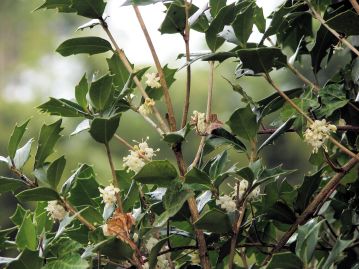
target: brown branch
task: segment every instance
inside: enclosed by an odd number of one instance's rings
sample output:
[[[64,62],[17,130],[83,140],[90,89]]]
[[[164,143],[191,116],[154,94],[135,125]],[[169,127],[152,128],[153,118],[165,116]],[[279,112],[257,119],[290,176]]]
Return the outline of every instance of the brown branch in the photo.
[[[343,43],[353,52],[358,56],[359,56],[359,52],[347,39],[343,37],[336,31],[330,27],[319,13],[318,13],[310,2],[311,1],[305,0],[313,15],[324,27],[336,37],[339,41]],[[354,1],[350,1],[353,2],[357,0],[355,0]],[[359,4],[357,3],[356,3],[357,5]]]
[[[187,66],[186,69],[187,78],[186,83],[186,92],[184,105],[182,117],[181,128],[184,128],[187,122],[188,115],[190,102],[191,82],[191,74],[190,53],[190,43],[189,45],[190,37],[189,12],[190,4],[185,0],[185,16],[186,22],[185,29],[183,35],[183,39],[185,43],[186,63]]]
[[[75,216],[75,218],[76,218],[90,230],[95,230],[96,228],[96,227],[81,215],[71,204],[64,199],[61,199],[61,201],[67,210]]]
[[[347,162],[342,168],[343,168],[342,172],[336,173],[332,178],[321,190],[314,198],[299,217],[297,218],[295,222],[290,228],[282,237],[277,244],[277,246],[272,250],[270,255],[267,257],[263,263],[263,265],[267,264],[271,258],[272,255],[280,250],[286,244],[289,239],[296,231],[299,225],[304,225],[315,212],[319,210],[322,204],[327,200],[337,187],[339,185],[342,178],[358,163],[358,158],[353,158]],[[359,157],[359,155],[355,156]]]
[[[163,92],[165,98],[165,102],[167,107],[170,127],[171,131],[175,131],[176,129],[176,121],[174,113],[174,111],[171,99],[169,92],[169,90],[165,77],[165,75],[152,41],[145,24],[139,9],[136,5],[132,5],[140,25],[143,32],[149,48],[156,66],[156,68],[159,74],[161,86],[162,86]]]
[[[124,52],[118,45],[118,44],[114,38],[108,27],[107,23],[102,19],[101,18],[101,23],[102,27],[106,33],[114,47],[120,59],[123,63],[125,67],[128,71],[130,73],[134,73],[133,69]],[[167,124],[166,124],[157,108],[155,106],[153,107],[154,113],[162,129],[166,132],[169,130]],[[140,91],[142,96],[145,98],[149,98],[148,94],[147,94],[137,76],[134,76],[133,79],[137,87]]]
[[[343,126],[337,126],[337,131],[340,132],[350,131],[355,132],[359,132],[359,126],[347,125]],[[267,129],[259,130],[257,133],[257,134],[262,135],[268,135],[272,134],[278,130],[275,128],[265,128]],[[296,132],[296,130],[292,128],[285,131],[289,133],[293,132]]]
[[[358,0],[349,0],[353,7],[356,11],[359,15],[359,5],[357,1]]]

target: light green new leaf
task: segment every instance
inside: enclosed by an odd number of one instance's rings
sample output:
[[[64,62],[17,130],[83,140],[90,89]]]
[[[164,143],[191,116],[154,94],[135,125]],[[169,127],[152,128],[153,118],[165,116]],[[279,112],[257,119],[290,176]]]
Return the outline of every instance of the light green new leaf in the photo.
[[[32,217],[31,213],[27,213],[24,217],[21,225],[15,239],[16,244],[19,249],[24,249],[26,248],[30,250],[35,251],[37,247],[37,240],[36,229],[34,224],[32,221]]]
[[[79,83],[75,88],[75,96],[76,100],[78,103],[83,109],[87,109],[87,100],[86,96],[88,92],[89,88],[88,83],[86,76],[86,73],[85,73]]]
[[[37,151],[35,157],[35,161],[34,168],[40,168],[44,163],[44,162],[48,156],[52,153],[53,153],[53,148],[57,141],[61,136],[60,133],[63,129],[62,127],[61,129],[62,118],[54,123],[49,125],[43,125],[41,129],[39,138]]]
[[[23,202],[30,201],[48,201],[57,200],[60,198],[57,192],[52,189],[44,187],[38,187],[36,188],[30,189],[23,191],[16,195],[16,198]]]
[[[89,132],[91,135],[97,142],[106,144],[107,143],[111,140],[115,133],[119,125],[120,119],[120,114],[116,114],[118,115],[115,115],[110,118],[96,118],[92,121]]]
[[[8,153],[10,158],[13,159],[15,155],[17,149],[24,134],[26,130],[26,128],[30,120],[28,120],[21,125],[20,126],[16,125],[10,138],[8,145]]]
[[[137,181],[143,184],[155,184],[159,186],[168,186],[172,184],[173,180],[175,180],[178,176],[176,168],[167,160],[155,160],[157,161],[152,161],[146,164],[133,178]]]
[[[87,116],[87,114],[83,109],[82,107],[75,103],[71,101],[64,99],[58,99],[50,97],[50,100],[37,107],[40,111],[44,113],[48,113],[51,115],[66,117],[78,117]]]
[[[107,40],[97,37],[81,37],[77,38],[69,39],[63,42],[56,50],[59,53],[63,56],[67,56],[84,53],[85,54],[90,54],[90,55],[102,53],[113,50],[111,45]]]
[[[82,259],[80,255],[76,253],[73,253],[59,259],[57,259],[49,262],[41,269],[85,269],[89,268],[89,263],[84,259]]]
[[[0,176],[0,194],[7,192],[13,192],[17,190],[22,187],[26,187],[26,185],[24,182],[24,181],[13,178],[9,178]]]
[[[109,75],[105,75],[96,81],[93,82],[90,87],[89,91],[89,95],[92,105],[99,111],[101,111],[105,109],[109,102],[113,97],[113,86],[112,88],[113,77]]]
[[[32,144],[34,140],[32,139],[30,139],[24,146],[17,150],[15,156],[13,160],[16,168],[19,169],[21,169],[26,163],[29,160],[31,151]]]
[[[72,0],[72,5],[71,7],[77,11],[77,14],[86,17],[94,19],[101,19],[106,6],[106,3],[102,0]]]
[[[228,122],[227,123],[230,127],[234,134],[245,139],[250,140],[254,138],[257,134],[257,133],[259,126],[256,114],[252,111],[250,105],[248,105],[244,108],[240,108],[235,111],[231,116]]]
[[[50,165],[47,171],[47,178],[51,187],[56,190],[57,187],[60,181],[66,164],[66,160],[64,156],[61,156],[61,157],[57,159],[53,162]]]

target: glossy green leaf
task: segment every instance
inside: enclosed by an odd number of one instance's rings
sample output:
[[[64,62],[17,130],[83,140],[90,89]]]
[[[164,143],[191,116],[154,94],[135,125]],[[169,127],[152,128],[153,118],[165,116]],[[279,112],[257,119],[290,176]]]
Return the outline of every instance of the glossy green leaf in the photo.
[[[345,240],[338,238],[335,243],[334,247],[333,248],[330,252],[329,255],[322,266],[320,267],[323,268],[331,268],[332,265],[340,258],[341,254],[354,240]]]
[[[89,132],[91,135],[97,142],[106,144],[107,143],[111,140],[115,133],[119,125],[120,119],[120,113],[109,118],[96,118],[92,121]]]
[[[8,145],[8,153],[10,158],[13,159],[23,136],[26,130],[28,124],[30,120],[28,120],[21,125],[20,126],[16,125],[10,138]]]
[[[292,224],[295,222],[296,218],[295,213],[284,203],[280,201],[277,201],[272,207],[268,208],[268,209],[266,213],[267,218],[281,222],[287,224]]]
[[[71,196],[70,194],[69,202],[75,206],[92,206],[97,207],[100,205],[99,200],[98,198],[100,194],[98,189],[99,185],[96,181],[95,176],[88,177],[90,178],[77,179],[70,192]]]
[[[189,124],[186,125],[186,126],[178,131],[166,133],[163,138],[164,141],[168,143],[174,144],[184,142],[187,135],[191,130],[191,128]]]
[[[28,212],[24,217],[21,225],[15,239],[17,247],[21,249],[25,249],[26,248],[30,250],[35,251],[37,248],[37,242],[36,229],[34,224],[32,221],[32,215]]]
[[[197,229],[202,229],[207,231],[222,234],[229,233],[233,230],[232,229],[229,218],[228,217],[224,212],[217,209],[213,209],[200,216],[200,217],[194,224]]]
[[[111,45],[107,40],[97,37],[81,37],[77,38],[69,39],[63,42],[56,50],[59,53],[63,56],[67,56],[84,53],[85,54],[90,54],[90,55],[102,53],[113,50]]]
[[[200,184],[208,186],[211,186],[211,180],[209,176],[204,172],[195,167],[194,166],[191,170],[186,173],[185,178],[185,183],[190,184]]]
[[[75,12],[75,9],[71,8],[71,0],[45,0],[45,3],[43,4],[39,7],[34,10],[36,11],[42,9],[56,9],[60,12],[69,13]]]
[[[58,99],[50,97],[50,100],[37,107],[41,112],[45,113],[49,113],[50,115],[66,117],[80,117],[87,116],[87,114],[83,109],[82,107],[75,103],[71,101],[64,99]]]
[[[20,188],[25,187],[26,185],[24,182],[24,181],[17,179],[13,178],[9,178],[0,176],[0,194],[7,192],[13,192],[19,189]]]
[[[28,249],[24,249],[19,255],[8,264],[7,269],[38,269],[42,268],[43,264],[43,259],[39,257],[38,251],[32,251]]]
[[[105,109],[109,102],[113,97],[113,86],[112,88],[113,77],[109,75],[106,75],[93,82],[90,87],[89,92],[90,99],[92,104],[97,110],[101,111]]]
[[[240,9],[231,25],[232,25],[235,34],[241,45],[245,47],[246,43],[250,36],[251,35],[254,22],[255,3],[251,1],[244,1],[240,3],[246,5]]]
[[[252,170],[248,167],[244,167],[242,168],[237,171],[236,170],[236,174],[246,180],[250,183],[252,184],[255,178],[255,176]]]
[[[51,187],[56,190],[57,187],[60,181],[66,164],[66,160],[64,156],[62,156],[51,163],[47,171],[47,175],[48,181]]]
[[[212,149],[215,149],[220,146],[223,145],[230,145],[236,150],[240,152],[242,152],[246,150],[246,146],[236,137],[232,134],[226,130],[222,128],[218,128],[213,130],[209,136],[207,137],[206,144],[207,148],[208,146]]]
[[[75,88],[75,97],[77,102],[82,108],[86,110],[87,108],[88,102],[87,104],[87,99],[86,97],[89,90],[89,87],[88,82],[86,76],[86,72],[78,84]]]
[[[267,269],[302,269],[304,268],[303,263],[296,255],[290,252],[282,252],[284,253],[280,253],[274,254],[272,258],[266,268]]]
[[[101,19],[106,6],[106,3],[102,0],[70,0],[73,2],[72,3],[71,7],[77,11],[77,14],[86,17],[96,19]]]
[[[57,192],[52,189],[44,187],[38,187],[36,188],[30,189],[23,191],[16,195],[16,198],[23,202],[30,201],[50,201],[59,199],[59,196]]]
[[[13,161],[17,169],[21,169],[26,163],[29,160],[31,151],[32,144],[34,140],[32,139],[30,139],[25,145],[17,150],[14,158]]]
[[[65,196],[71,189],[78,179],[89,179],[93,177],[95,177],[95,175],[92,167],[87,165],[88,164],[82,164],[65,182],[62,186],[61,194]]]
[[[152,161],[146,164],[133,178],[137,181],[143,184],[155,184],[161,186],[167,186],[171,185],[173,180],[175,180],[178,176],[176,168],[167,160],[155,160],[157,161]]]
[[[64,128],[61,128],[62,119],[61,119],[49,125],[43,125],[40,131],[40,135],[39,135],[37,151],[35,157],[35,161],[34,168],[38,168],[42,166],[47,157],[52,153],[53,153],[53,148],[57,141],[61,136],[60,133],[63,129]]]
[[[235,111],[231,116],[228,122],[227,123],[230,127],[233,133],[240,137],[241,137],[247,140],[250,140],[256,137],[259,126],[256,115],[252,110],[250,106],[249,105],[244,108],[240,108]]]
[[[210,12],[213,18],[214,17],[219,13],[219,12],[222,8],[226,6],[226,2],[228,2],[225,0],[210,0],[209,3],[210,8]]]
[[[107,59],[106,59],[108,64],[109,70],[110,72],[113,77],[113,82],[115,86],[121,89],[124,87],[129,78],[130,74],[125,66],[119,57],[115,52],[111,58]],[[130,66],[133,68],[133,65]]]
[[[43,268],[44,269],[85,269],[89,268],[89,264],[86,260],[81,258],[79,254],[73,253],[59,259],[54,260],[47,263]]]

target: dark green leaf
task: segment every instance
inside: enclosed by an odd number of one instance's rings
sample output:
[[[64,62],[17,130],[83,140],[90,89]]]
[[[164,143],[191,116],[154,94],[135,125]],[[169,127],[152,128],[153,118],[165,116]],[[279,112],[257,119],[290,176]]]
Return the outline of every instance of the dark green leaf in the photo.
[[[267,218],[281,222],[287,224],[292,224],[295,222],[296,218],[295,213],[284,203],[280,201],[277,201],[272,207],[268,208],[267,213],[266,211]]]
[[[40,168],[43,164],[47,157],[52,153],[53,153],[53,148],[57,141],[61,136],[60,133],[63,129],[61,126],[62,121],[61,119],[50,125],[43,125],[41,129],[39,138],[37,151],[35,157],[35,161],[34,168]]]
[[[188,123],[185,127],[178,131],[166,133],[163,138],[164,141],[171,144],[180,143],[184,141],[188,133],[190,132],[191,128],[189,124]]]
[[[211,180],[209,176],[204,172],[195,167],[193,167],[190,171],[186,173],[185,178],[185,183],[190,184],[202,184],[207,186],[211,186]]]
[[[167,243],[168,239],[169,238],[165,238],[161,240],[150,250],[150,254],[148,258],[149,269],[156,269],[157,267],[156,268],[158,258],[158,254],[161,250],[163,246]]]
[[[345,106],[349,101],[346,96],[345,90],[343,86],[335,84],[331,84],[321,89],[320,88],[319,95],[321,99],[321,103],[322,105],[315,111],[317,116],[320,118],[324,117],[327,118],[333,114],[336,110]]]
[[[16,195],[16,198],[23,202],[30,201],[49,201],[56,200],[60,198],[57,192],[52,189],[44,187],[38,187],[36,188],[35,188],[23,191]]]
[[[295,120],[295,118],[291,118],[289,119],[279,127],[278,128],[277,130],[266,139],[258,149],[257,151],[259,152],[262,148],[270,144],[279,137],[283,134],[288,130],[290,129],[292,125]]]
[[[235,34],[241,45],[245,47],[246,43],[252,32],[254,21],[255,3],[251,1],[245,1],[241,4],[246,3],[245,7],[244,7],[240,9],[231,25],[232,25]]]
[[[237,138],[229,132],[226,130],[222,128],[218,128],[213,130],[209,136],[207,137],[206,144],[207,145],[214,149],[222,145],[227,144],[233,146],[234,149],[241,152],[246,150],[246,148],[244,144]]]
[[[91,167],[86,164],[82,164],[66,181],[63,185],[62,187],[61,194],[65,196],[71,189],[78,179],[89,179],[93,177],[95,177],[95,175],[92,167]]]
[[[38,251],[33,251],[26,249],[24,249],[20,254],[20,255],[11,261],[7,267],[7,269],[38,269],[42,268],[43,263],[43,259],[39,257]]]
[[[58,185],[60,181],[66,164],[66,160],[64,156],[62,156],[51,163],[47,171],[47,178],[49,183],[52,188],[56,190]]]
[[[222,173],[226,163],[227,163],[228,159],[228,155],[226,150],[219,154],[218,154],[215,158],[211,160],[208,175],[213,179],[215,179]],[[206,170],[205,168],[204,170]]]
[[[236,170],[236,174],[246,180],[251,184],[252,184],[255,178],[255,176],[252,170],[248,167],[243,167],[245,168],[242,168],[237,171]]]
[[[264,33],[266,29],[266,20],[263,14],[263,9],[256,6],[255,9],[254,18],[254,22],[256,26],[259,31],[259,32]]]
[[[26,186],[24,182],[24,181],[12,178],[2,177],[0,175],[0,194],[11,191],[12,192],[16,191],[17,190],[22,187],[24,187]]]
[[[294,254],[290,252],[284,252],[282,253],[274,254],[272,258],[266,268],[267,269],[304,269],[303,264],[301,260]]]
[[[88,92],[89,88],[88,83],[86,76],[86,74],[84,74],[84,75],[77,86],[75,88],[75,94],[76,100],[81,107],[85,110],[87,109],[87,100],[86,96]]]
[[[46,0],[44,1],[46,2],[36,9],[34,10],[36,11],[42,9],[56,9],[60,12],[69,13],[75,12],[75,9],[71,8],[71,0]]]
[[[134,180],[135,180],[143,184],[155,184],[161,186],[168,186],[172,184],[172,181],[176,179],[178,175],[176,169],[169,161],[165,160],[159,160],[157,161],[152,161],[148,163],[134,176]]]
[[[88,178],[78,178],[72,188],[70,192],[71,194],[69,200],[74,206],[88,206],[88,205],[92,206],[97,207],[100,205],[98,200],[99,194],[99,185],[96,181],[94,175]]]
[[[104,255],[108,256],[111,259],[127,259],[131,258],[133,254],[133,250],[128,244],[121,240],[114,238],[108,238],[99,248],[100,252]]]
[[[72,0],[72,5],[71,7],[75,9],[79,15],[86,17],[96,19],[101,19],[106,6],[105,2],[102,0]]]
[[[347,36],[354,35],[359,35],[359,27],[358,14],[355,12],[351,10],[347,10],[343,12],[336,15],[332,17],[328,20],[326,22],[329,26],[338,32]]]
[[[210,12],[213,18],[214,17],[215,17],[221,9],[225,6],[226,6],[226,2],[228,1],[225,0],[210,0],[209,3],[210,8]]]
[[[286,65],[287,61],[286,56],[282,52],[280,48],[270,47],[260,47],[258,48],[241,49],[237,51],[238,56],[243,64],[242,68],[253,70],[254,74],[262,73],[266,73],[270,72],[274,68],[278,69]]]
[[[50,97],[49,101],[39,106],[38,107],[39,110],[44,113],[48,113],[51,115],[66,117],[79,117],[86,116],[87,114],[83,109],[82,107],[75,103],[71,101],[64,99],[57,99]]]
[[[17,247],[22,250],[27,248],[28,249],[34,251],[37,249],[37,240],[36,229],[34,224],[32,221],[32,215],[28,212],[24,217],[21,225],[15,239]]]
[[[75,38],[64,41],[57,49],[56,51],[62,55],[63,56],[67,56],[84,53],[86,54],[90,54],[90,55],[102,53],[113,50],[111,45],[107,40],[97,37],[78,37],[80,38]],[[79,0],[82,1],[84,0]]]
[[[13,224],[17,225],[15,226],[20,226],[22,223],[26,214],[30,211],[29,210],[25,210],[20,204],[17,204],[16,210],[12,216],[10,218]]]
[[[125,66],[119,57],[115,52],[111,58],[107,59],[107,61],[111,75],[113,75],[113,82],[116,87],[120,89],[124,87],[127,82],[130,75],[130,74]],[[132,64],[131,67],[133,68]]]
[[[28,120],[21,125],[20,126],[16,125],[10,138],[8,145],[8,153],[10,158],[13,159],[17,150],[21,140],[26,130],[26,128],[30,120]]]
[[[355,239],[349,240],[343,240],[339,238],[338,238],[333,248],[329,254],[329,255],[325,261],[321,268],[331,268],[331,267],[334,263],[336,261],[340,258],[341,254],[345,248],[346,249],[354,240]]]
[[[212,209],[200,217],[194,224],[196,228],[205,230],[211,232],[222,234],[226,233],[230,233],[232,229],[229,218],[228,217],[225,213],[217,209]]]
[[[86,260],[81,258],[79,254],[75,253],[72,253],[68,255],[59,259],[54,260],[47,263],[42,269],[85,269],[89,268],[89,264]]]
[[[259,125],[257,121],[257,117],[255,113],[251,109],[250,105],[249,105],[244,108],[240,108],[235,111],[231,116],[228,122],[227,123],[230,127],[234,134],[238,135],[238,136],[248,140],[250,140],[256,137]]]
[[[116,132],[117,129],[119,125],[120,119],[121,114],[116,114],[118,115],[115,115],[110,118],[96,118],[92,121],[91,126],[89,131],[91,135],[97,142],[106,144],[110,141]]]
[[[101,111],[105,109],[109,102],[113,97],[113,86],[112,88],[113,77],[109,75],[106,75],[91,84],[89,92],[89,96],[92,104],[97,110]]]
[[[24,146],[17,150],[15,156],[13,160],[16,168],[19,169],[21,169],[26,163],[29,160],[31,151],[32,144],[34,140],[32,139],[30,139]]]
[[[48,202],[37,202],[37,204],[36,208],[34,212],[34,222],[36,223],[36,227],[37,235],[39,235],[43,233],[45,230],[45,232],[49,232],[52,230],[53,224],[53,220],[49,217],[48,212],[46,209],[47,205],[48,207]]]

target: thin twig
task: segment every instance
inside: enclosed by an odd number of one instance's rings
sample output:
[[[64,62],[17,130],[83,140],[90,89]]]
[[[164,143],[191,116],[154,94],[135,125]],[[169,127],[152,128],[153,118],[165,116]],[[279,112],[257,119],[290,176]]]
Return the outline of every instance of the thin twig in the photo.
[[[116,134],[113,136],[121,143],[131,150],[134,150],[133,146],[130,144],[123,138]]]
[[[356,11],[359,15],[359,5],[357,1],[358,0],[349,0],[353,7]]]
[[[343,43],[353,52],[358,56],[359,56],[359,52],[347,39],[342,36],[336,31],[330,27],[319,13],[318,13],[310,2],[311,1],[305,0],[313,15],[326,29],[334,35],[337,39]],[[356,1],[354,0],[355,1],[350,1],[352,2]]]
[[[167,107],[170,127],[171,131],[175,131],[176,129],[176,121],[174,113],[174,111],[171,99],[169,92],[169,90],[165,77],[165,75],[152,41],[148,31],[141,14],[139,8],[135,5],[133,5],[133,6],[135,13],[140,25],[143,32],[149,48],[151,52],[154,61],[160,78],[160,82],[162,87],[166,105]]]
[[[359,132],[359,126],[347,125],[343,125],[345,126],[336,126],[337,130],[337,132],[347,132],[345,131]],[[257,133],[257,134],[262,135],[268,135],[272,134],[278,130],[275,128],[265,128],[267,129],[259,130]],[[292,128],[289,129],[285,131],[288,133],[296,132],[296,130]]]
[[[346,163],[343,168],[342,172],[336,173],[332,178],[321,190],[314,198],[299,217],[297,218],[295,222],[290,228],[282,237],[279,241],[276,247],[271,251],[271,255],[267,256],[263,264],[264,265],[268,263],[274,253],[279,251],[286,244],[290,237],[294,234],[297,229],[299,225],[305,224],[316,211],[318,211],[321,206],[330,196],[336,188],[344,176],[358,163],[358,159],[359,155],[356,154],[357,158],[353,158]]]
[[[64,199],[61,199],[61,201],[64,205],[67,210],[75,216],[75,218],[76,218],[90,230],[95,230],[96,228],[96,227],[81,215],[71,204]]]
[[[116,50],[117,53],[120,59],[123,63],[129,73],[133,73],[133,69],[124,52],[119,46],[109,29],[107,24],[102,18],[101,23],[102,27],[111,41]],[[153,108],[155,116],[159,122],[161,129],[167,132],[169,131],[168,127],[165,122],[157,108],[154,106]],[[137,76],[134,76],[133,79],[137,87],[140,91],[142,96],[145,98],[149,98],[148,94],[147,94]]]
[[[105,145],[107,155],[111,170],[113,179],[113,186],[114,186],[120,190],[118,193],[118,195],[116,196],[118,208],[119,208],[121,212],[123,212],[123,208],[121,194],[121,188],[119,183],[117,179],[116,173],[112,158],[112,157],[108,142],[107,144],[106,142]]]

